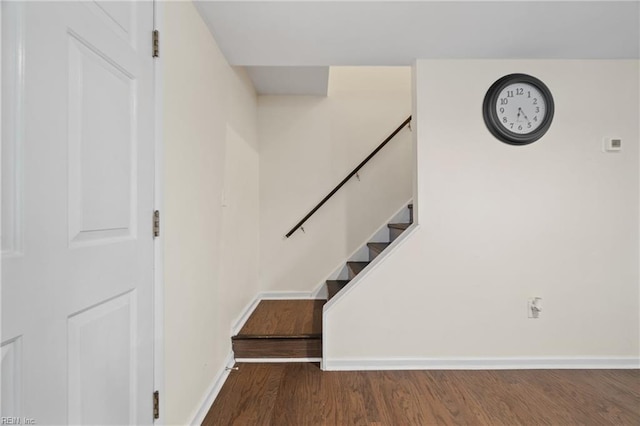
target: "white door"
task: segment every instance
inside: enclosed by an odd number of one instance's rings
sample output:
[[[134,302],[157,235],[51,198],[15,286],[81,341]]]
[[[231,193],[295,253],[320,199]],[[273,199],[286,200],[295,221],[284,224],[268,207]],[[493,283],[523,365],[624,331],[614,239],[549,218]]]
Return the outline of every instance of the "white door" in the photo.
[[[25,417],[41,424],[152,424],[153,362],[153,245],[152,226],[154,163],[153,107],[154,95],[152,47],[153,3],[96,1],[92,2],[2,2],[2,374],[1,415]]]

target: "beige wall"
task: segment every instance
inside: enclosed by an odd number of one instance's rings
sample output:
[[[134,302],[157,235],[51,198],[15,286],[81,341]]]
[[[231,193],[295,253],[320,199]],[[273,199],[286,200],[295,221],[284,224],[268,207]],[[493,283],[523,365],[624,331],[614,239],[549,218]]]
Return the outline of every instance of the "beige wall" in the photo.
[[[185,424],[191,421],[230,352],[230,327],[243,308],[258,292],[257,270],[258,262],[258,188],[257,99],[251,84],[244,73],[229,66],[191,2],[167,2],[163,4],[164,18],[161,53],[164,75],[163,93],[164,173],[165,189],[164,198],[165,366],[165,394],[162,399],[165,424]]]
[[[411,114],[411,70],[407,67],[333,67],[330,73],[328,97],[282,96],[260,96],[259,101],[260,156],[260,244],[261,252],[260,267],[261,287],[263,291],[312,291],[378,228],[411,197],[411,132],[404,130],[360,172],[361,182],[353,178],[305,224],[305,233],[299,231],[287,240],[284,235],[387,136]]]
[[[605,360],[620,357],[639,358],[638,214],[639,106],[638,61],[547,61],[419,60],[415,69],[417,129],[417,214],[420,227],[356,287],[326,311],[324,340],[327,369],[412,365],[420,368],[449,360],[493,358],[520,359],[597,357]],[[532,145],[516,147],[500,143],[486,130],[480,110],[486,89],[501,76],[514,72],[534,74],[548,85],[554,96],[556,109],[554,121],[547,135]],[[543,297],[543,310],[540,320],[527,319],[527,297]],[[614,154],[601,151],[604,137],[622,137],[623,151]]]

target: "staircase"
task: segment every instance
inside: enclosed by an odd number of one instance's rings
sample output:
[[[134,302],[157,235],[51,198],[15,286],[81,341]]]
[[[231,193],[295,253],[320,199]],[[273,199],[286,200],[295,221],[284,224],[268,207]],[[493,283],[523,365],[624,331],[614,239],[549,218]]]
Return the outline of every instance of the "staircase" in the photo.
[[[232,346],[236,359],[293,358],[320,358],[322,354],[322,315],[323,305],[337,294],[400,236],[413,222],[413,205],[409,203],[409,223],[388,223],[388,242],[368,242],[369,261],[346,261],[348,279],[326,280],[328,300],[261,300],[238,334],[232,337]]]

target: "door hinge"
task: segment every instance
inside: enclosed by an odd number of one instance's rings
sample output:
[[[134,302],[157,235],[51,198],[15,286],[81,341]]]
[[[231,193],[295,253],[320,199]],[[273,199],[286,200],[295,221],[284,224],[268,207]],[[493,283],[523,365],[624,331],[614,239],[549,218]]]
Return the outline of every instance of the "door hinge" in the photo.
[[[155,419],[159,419],[159,391],[154,391],[153,396],[153,418]]]
[[[155,57],[159,57],[159,31],[154,29],[153,34],[153,40],[152,57],[157,58]]]
[[[157,210],[155,210],[153,216],[153,236],[155,237],[159,237],[160,235],[160,212]]]

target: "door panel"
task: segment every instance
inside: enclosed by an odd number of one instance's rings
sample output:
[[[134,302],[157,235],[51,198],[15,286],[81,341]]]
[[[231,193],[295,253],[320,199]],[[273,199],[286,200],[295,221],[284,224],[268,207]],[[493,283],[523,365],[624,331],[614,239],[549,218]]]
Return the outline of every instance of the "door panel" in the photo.
[[[20,416],[21,394],[21,386],[22,378],[20,362],[22,358],[21,345],[21,339],[19,337],[5,342],[1,347],[1,354],[2,358],[1,363],[2,385],[1,389],[2,401],[2,415],[8,417],[16,417]]]
[[[153,243],[152,231],[154,162],[153,123],[153,60],[151,56],[151,35],[153,28],[152,2],[2,2],[3,49],[2,150],[3,163],[2,202],[3,206],[2,239],[2,389],[0,414],[31,417],[41,424],[151,424],[153,383]]]
[[[70,243],[75,243],[133,236],[136,213],[136,147],[135,140],[136,104],[135,77],[124,68],[123,64],[118,64],[92,46],[80,40],[73,34],[69,34],[69,98],[68,102],[69,160],[69,217]]]
[[[69,422],[73,424],[111,424],[116,425],[135,424],[138,395],[135,388],[135,379],[137,375],[135,335],[137,326],[136,303],[135,290],[70,316],[68,322],[68,344]]]
[[[95,1],[93,2],[87,2],[86,5],[96,13],[111,30],[135,47],[136,43],[136,22],[137,24],[136,13],[137,9],[134,2]]]

